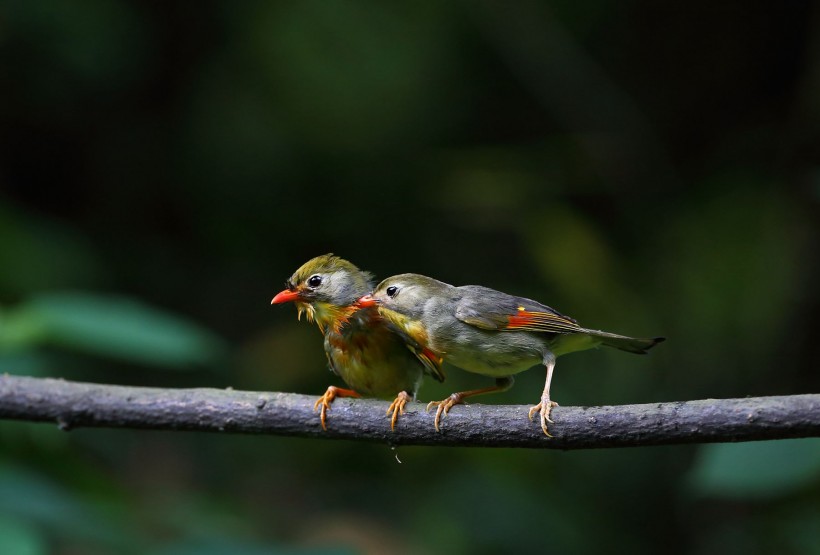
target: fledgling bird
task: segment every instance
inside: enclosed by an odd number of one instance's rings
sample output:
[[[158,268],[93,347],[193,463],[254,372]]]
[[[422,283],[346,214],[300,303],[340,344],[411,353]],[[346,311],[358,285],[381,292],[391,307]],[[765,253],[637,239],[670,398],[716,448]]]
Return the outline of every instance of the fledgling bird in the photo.
[[[467,371],[496,378],[496,386],[454,393],[444,400],[431,402],[428,407],[436,406],[435,427],[439,431],[440,420],[453,406],[474,395],[508,390],[513,384],[513,375],[539,364],[546,366],[546,380],[540,403],[529,409],[528,418],[540,411],[541,429],[549,437],[548,425],[551,408],[558,405],[550,399],[550,387],[556,356],[591,348],[602,344],[632,353],[643,354],[665,338],[638,339],[580,327],[576,321],[536,301],[473,285],[457,287],[419,274],[402,274],[384,279],[371,294],[360,299],[358,305],[364,307],[378,307],[379,313],[393,324],[416,350],[426,349],[432,359],[438,358]]]
[[[317,400],[313,410],[321,408],[320,417],[322,428],[326,430],[327,413],[335,397],[373,397],[393,400],[386,414],[391,415],[391,429],[395,428],[396,421],[410,399],[414,399],[425,370],[439,380],[443,380],[443,375],[438,367],[431,363],[425,364],[424,354],[415,355],[401,337],[395,333],[379,315],[375,308],[359,308],[354,302],[372,289],[372,276],[341,257],[328,254],[311,259],[299,268],[287,281],[287,287],[272,299],[271,304],[295,302],[300,320],[304,312],[309,322],[316,322],[324,337],[324,347],[330,369],[339,376],[351,389],[329,386],[324,395]]]

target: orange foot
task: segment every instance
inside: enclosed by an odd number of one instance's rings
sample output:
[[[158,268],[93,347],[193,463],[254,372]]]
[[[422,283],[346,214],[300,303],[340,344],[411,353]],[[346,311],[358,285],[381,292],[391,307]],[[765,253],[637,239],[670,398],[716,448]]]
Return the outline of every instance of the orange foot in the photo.
[[[551,401],[548,396],[543,396],[540,403],[530,408],[528,415],[531,422],[533,419],[533,414],[540,411],[540,417],[542,430],[547,437],[554,437],[548,432],[547,422],[554,423],[549,417],[552,408],[559,405],[555,402]]]
[[[455,405],[463,403],[464,394],[460,393],[453,393],[447,398],[441,401],[432,401],[427,405],[426,409],[428,413],[433,406],[437,406],[437,409],[434,422],[435,428],[437,432],[440,432],[440,423],[442,416],[446,416],[451,408]]]
[[[336,397],[360,397],[360,394],[352,390],[340,388],[333,386],[329,386],[325,393],[317,400],[314,406],[314,412],[318,410],[321,404],[320,420],[323,430],[327,431],[326,422],[326,415],[332,403]]]
[[[404,414],[404,407],[411,398],[411,396],[406,392],[402,390],[388,408],[385,415],[391,415],[391,431],[395,430],[395,425],[399,416]]]

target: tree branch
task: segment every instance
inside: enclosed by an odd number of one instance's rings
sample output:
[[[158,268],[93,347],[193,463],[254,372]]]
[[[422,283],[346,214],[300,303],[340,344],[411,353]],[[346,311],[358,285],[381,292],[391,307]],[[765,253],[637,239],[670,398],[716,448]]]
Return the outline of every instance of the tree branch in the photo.
[[[820,394],[593,407],[558,407],[553,410],[552,438],[545,437],[538,423],[527,419],[528,406],[458,405],[442,421],[441,432],[435,432],[432,415],[425,412],[423,404],[411,402],[392,433],[383,400],[337,399],[328,414],[328,431],[323,431],[312,406],[319,396],[209,389],[166,389],[104,385],[4,375],[0,377],[0,418],[57,423],[64,430],[82,427],[103,427],[222,432],[373,441],[399,445],[491,446],[572,449],[759,440],[820,436]]]

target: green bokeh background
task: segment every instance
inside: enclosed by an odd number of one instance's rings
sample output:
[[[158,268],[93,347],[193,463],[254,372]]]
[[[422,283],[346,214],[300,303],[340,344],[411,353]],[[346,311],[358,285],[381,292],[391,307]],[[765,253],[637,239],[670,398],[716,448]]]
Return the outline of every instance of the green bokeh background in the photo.
[[[293,308],[268,306],[294,268],[312,256],[332,251],[383,277],[413,270],[456,284],[477,283],[541,300],[593,327],[634,335],[665,335],[670,339],[646,358],[603,349],[560,359],[552,394],[562,405],[591,405],[818,392],[820,146],[820,10],[813,3],[499,2],[120,2],[109,0],[1,0],[0,10],[0,372],[91,381],[169,387],[213,386],[319,394],[337,380],[326,369],[318,330],[296,320]],[[820,554],[820,440],[571,452],[399,447],[332,441],[115,430],[60,431],[53,425],[0,422],[0,554],[160,553],[164,555],[294,553],[486,554],[503,552],[762,553]],[[522,373],[512,391],[480,402],[533,404],[544,386],[541,370]],[[425,402],[487,381],[452,369],[445,384],[425,383],[418,396]]]

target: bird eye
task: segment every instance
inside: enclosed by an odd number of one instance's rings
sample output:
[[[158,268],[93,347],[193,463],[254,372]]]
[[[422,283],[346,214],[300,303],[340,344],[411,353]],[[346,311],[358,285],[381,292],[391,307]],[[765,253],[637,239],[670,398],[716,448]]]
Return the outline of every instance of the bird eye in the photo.
[[[386,294],[391,298],[395,297],[399,289],[395,286],[391,286],[386,289]]]
[[[318,275],[314,275],[309,278],[307,282],[307,286],[314,288],[319,286],[322,282],[322,277]]]

